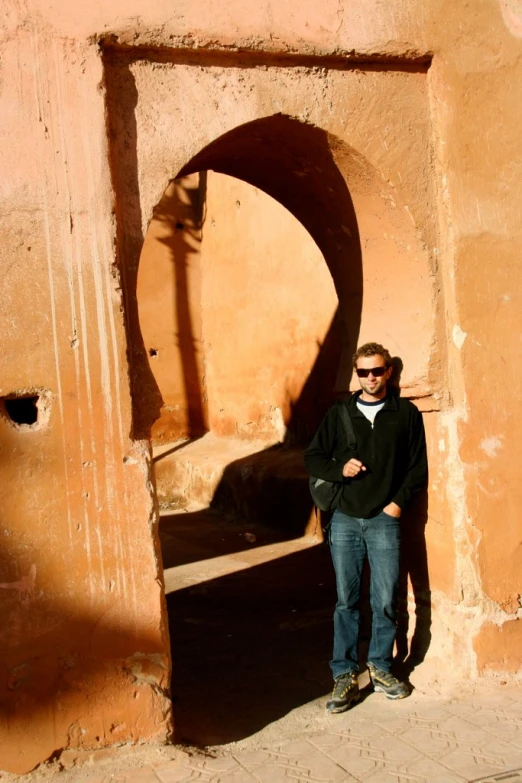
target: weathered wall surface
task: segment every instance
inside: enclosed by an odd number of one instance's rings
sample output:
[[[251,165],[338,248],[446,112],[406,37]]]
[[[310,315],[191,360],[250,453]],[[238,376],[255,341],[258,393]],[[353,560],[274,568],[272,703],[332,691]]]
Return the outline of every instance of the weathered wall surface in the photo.
[[[148,443],[130,440],[131,413],[118,275],[115,267],[112,195],[108,170],[103,98],[98,88],[103,75],[99,59],[74,44],[21,31],[2,45],[1,167],[3,172],[1,200],[3,305],[1,311],[2,350],[0,396],[28,395],[41,397],[37,422],[17,425],[8,416],[9,404],[0,411],[1,513],[0,594],[2,621],[0,635],[0,767],[22,773],[64,746],[91,748],[128,740],[165,739],[170,730],[168,637],[164,621],[161,561],[156,546],[156,517],[151,490],[151,469]]]
[[[342,315],[357,313],[361,337],[375,337],[392,346],[395,330],[415,301],[404,275],[388,296],[397,302],[397,316],[380,331],[364,319],[362,276],[379,219],[401,217],[396,235],[404,237],[408,220],[413,242],[375,246],[378,256],[418,257],[429,271],[432,298],[417,327],[423,338],[402,356],[409,374],[406,392],[422,398],[430,446],[431,479],[426,533],[433,619],[431,657],[449,657],[462,673],[520,674],[520,466],[522,445],[513,402],[520,396],[516,362],[520,349],[521,157],[522,22],[519,5],[509,0],[394,2],[289,3],[183,0],[173,8],[162,0],[84,3],[34,1],[7,4],[1,27],[1,264],[3,284],[0,395],[41,395],[40,424],[16,428],[2,413],[0,426],[2,552],[0,594],[3,618],[0,693],[2,767],[23,772],[62,746],[91,747],[118,741],[166,737],[169,731],[168,658],[148,448],[140,439],[152,422],[140,427],[136,392],[131,403],[128,357],[150,411],[161,406],[138,335],[135,292],[138,261],[148,222],[169,181],[207,147],[242,124],[283,112],[325,135],[294,134],[306,187],[318,184],[304,153],[312,148],[323,169],[339,170],[350,199],[337,179],[331,204],[323,191],[314,202],[292,201],[297,179],[268,148],[273,167],[247,166],[248,144],[240,163],[245,178],[285,204],[314,237],[335,277]],[[342,239],[340,199],[348,212],[351,199],[359,236]],[[238,176],[226,146],[212,152],[226,162],[228,174]],[[347,252],[360,261],[360,276],[341,264]],[[277,128],[265,127],[258,140],[265,148]],[[347,353],[354,323],[347,318],[343,331]],[[116,115],[118,89],[124,99],[124,117]],[[329,214],[331,234],[319,229],[323,215]],[[369,235],[363,223],[376,216]]]

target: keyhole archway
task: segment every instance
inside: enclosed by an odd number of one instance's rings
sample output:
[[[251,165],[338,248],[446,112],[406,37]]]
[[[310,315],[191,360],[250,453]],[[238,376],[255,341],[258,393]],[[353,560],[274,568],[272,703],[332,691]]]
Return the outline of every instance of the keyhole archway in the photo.
[[[347,391],[352,370],[350,360],[362,327],[368,338],[386,340],[393,320],[396,344],[411,354],[431,330],[423,331],[418,321],[431,316],[426,254],[407,211],[397,203],[397,195],[366,159],[342,141],[319,128],[282,115],[273,115],[239,126],[215,139],[184,165],[154,211],[154,221],[170,222],[170,241],[173,255],[194,254],[204,230],[207,171],[235,178],[263,191],[285,207],[305,228],[321,252],[335,286],[339,307],[311,364],[303,374],[301,389],[283,404],[287,441],[304,442],[310,437],[334,392]],[[193,334],[194,300],[190,306],[187,285],[187,262],[181,261],[176,268],[176,306],[179,316],[178,338],[190,424],[187,436],[196,436],[205,430],[203,406],[193,395],[197,377],[205,370],[198,368]],[[157,348],[147,338],[147,315],[138,290],[141,330],[144,337],[148,371],[156,371]],[[290,247],[284,262],[292,268],[296,279],[303,273]],[[152,424],[161,412],[149,410],[140,412]],[[148,255],[142,252],[139,275],[144,275]],[[317,297],[316,283],[310,282],[310,303]],[[362,323],[364,287],[366,319]],[[415,295],[415,308],[410,307],[412,289]],[[292,364],[292,355],[284,358]]]
[[[198,298],[202,290],[191,269],[201,248],[210,247],[215,221],[211,215],[207,221],[206,199],[218,188],[220,222],[234,224],[239,235],[241,225],[231,213],[243,202],[243,226],[250,227],[250,247],[235,251],[236,241],[227,229],[231,256],[244,252],[244,259],[236,258],[236,272],[226,260],[226,251],[206,261],[206,271],[200,272],[208,290],[207,298],[237,298],[238,309],[243,298],[262,300],[262,290],[241,290],[240,285],[254,289],[257,281],[273,277],[272,290],[289,311],[295,297],[295,317],[291,320],[300,342],[310,341],[309,358],[303,359],[282,331],[279,339],[267,340],[254,333],[250,353],[259,354],[259,361],[276,364],[275,375],[293,377],[289,388],[283,387],[278,398],[260,388],[256,418],[268,417],[275,408],[284,420],[287,442],[307,441],[335,389],[342,350],[347,358],[353,349],[359,332],[362,297],[361,246],[354,208],[345,182],[333,159],[327,134],[286,117],[277,116],[243,126],[219,139],[184,167],[156,207],[142,253],[138,286],[141,328],[151,368],[161,386],[157,348],[151,321],[157,322],[158,307],[154,304],[154,246],[168,245],[175,272],[175,337],[182,370],[186,409],[187,431],[178,430],[178,435],[199,436],[206,427],[201,377],[206,373],[197,334],[202,305]],[[287,222],[289,236],[274,238],[281,245],[277,262],[284,270],[269,269],[261,255],[267,238],[255,233],[256,220],[264,233],[271,232],[262,215],[253,216],[252,209],[269,210],[276,224],[282,220],[265,198],[253,203],[237,181],[249,184],[285,207],[314,241],[327,264],[320,274],[304,261],[305,245],[292,230],[291,220]],[[274,317],[270,319],[265,308],[265,331],[289,330],[278,318],[277,301],[273,304]],[[226,338],[233,343],[252,320],[263,316],[254,307],[246,324],[235,321],[235,331]],[[224,290],[213,269],[214,264],[231,277],[230,291]],[[332,289],[332,279],[344,318],[340,319],[325,288]],[[233,435],[235,426],[228,415],[228,429],[223,420],[218,428],[221,434]],[[247,263],[253,268],[241,283],[233,279]],[[253,422],[250,437],[271,437]],[[152,430],[163,434],[170,427],[163,422]],[[326,320],[328,324],[319,332],[313,322]],[[248,431],[239,424],[239,434],[248,437]],[[235,204],[231,194],[234,188],[238,191]],[[208,334],[206,339],[207,349],[213,339]],[[237,358],[228,353],[231,364]],[[229,201],[229,216],[224,204]]]

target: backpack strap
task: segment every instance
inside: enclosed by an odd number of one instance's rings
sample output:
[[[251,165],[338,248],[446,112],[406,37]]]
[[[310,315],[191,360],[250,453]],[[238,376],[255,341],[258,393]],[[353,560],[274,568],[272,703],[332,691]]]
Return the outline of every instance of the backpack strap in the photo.
[[[347,406],[344,401],[340,401],[340,412],[342,421],[346,431],[348,446],[349,448],[354,450],[356,447],[356,440],[352,420],[348,412]]]

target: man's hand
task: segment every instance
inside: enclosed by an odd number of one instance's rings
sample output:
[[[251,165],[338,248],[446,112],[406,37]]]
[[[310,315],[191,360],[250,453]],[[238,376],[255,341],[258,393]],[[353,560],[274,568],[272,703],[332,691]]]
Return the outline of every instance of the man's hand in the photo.
[[[366,467],[364,466],[362,462],[354,458],[352,458],[344,465],[343,470],[343,476],[345,477],[352,478],[358,475],[362,471],[366,471]]]
[[[392,502],[387,505],[387,506],[383,508],[383,512],[393,517],[398,518],[401,516],[402,510],[396,503]]]

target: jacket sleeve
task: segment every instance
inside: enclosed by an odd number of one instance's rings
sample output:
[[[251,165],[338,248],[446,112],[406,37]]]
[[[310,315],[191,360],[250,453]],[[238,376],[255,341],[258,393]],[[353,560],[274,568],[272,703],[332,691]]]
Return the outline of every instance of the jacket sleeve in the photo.
[[[304,455],[305,467],[312,476],[329,481],[342,482],[344,478],[342,472],[344,465],[333,458],[337,443],[337,434],[341,425],[338,405],[334,405],[327,413]]]
[[[409,427],[409,446],[407,470],[403,483],[393,500],[402,510],[406,507],[414,495],[425,487],[428,479],[428,470],[426,444],[424,425],[422,415],[418,409],[412,404]]]

